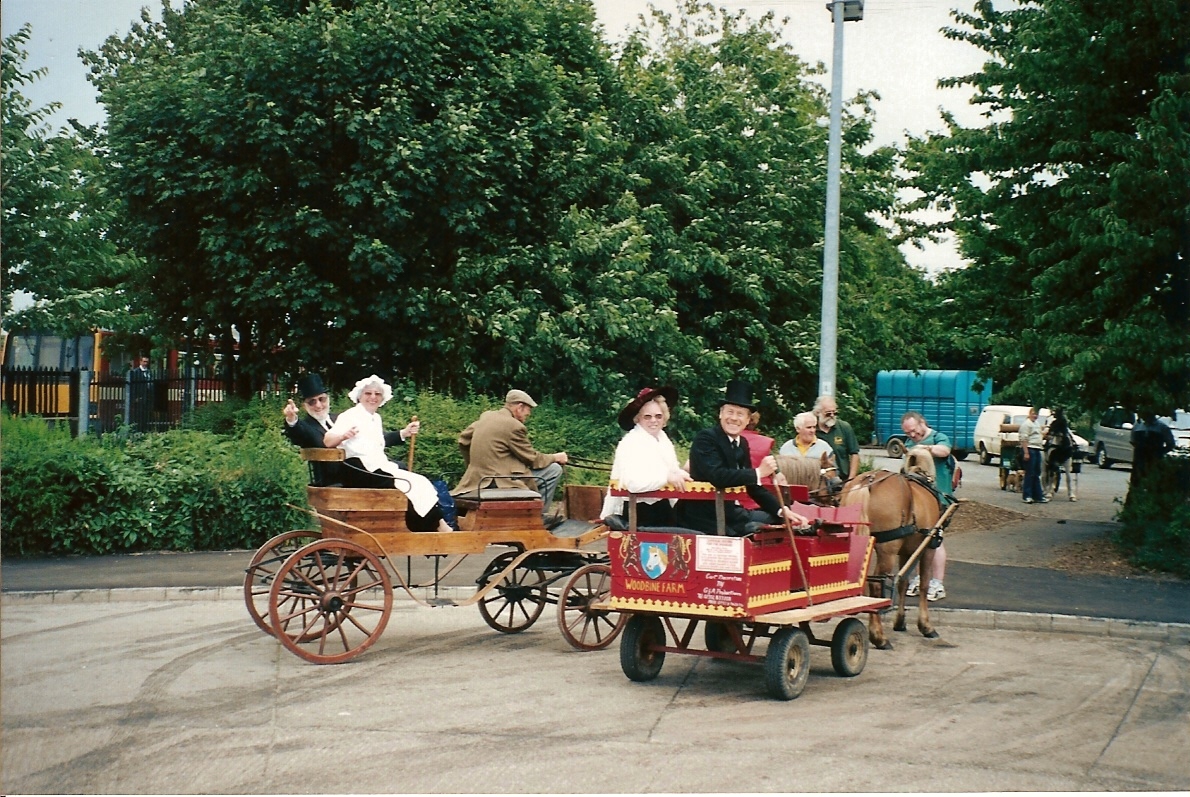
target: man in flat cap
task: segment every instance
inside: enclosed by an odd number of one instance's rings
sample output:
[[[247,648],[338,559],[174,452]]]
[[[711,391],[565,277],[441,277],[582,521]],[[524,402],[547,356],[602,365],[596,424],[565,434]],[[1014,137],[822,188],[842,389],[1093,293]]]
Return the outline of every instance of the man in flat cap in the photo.
[[[550,509],[557,486],[569,457],[565,452],[546,454],[536,451],[529,439],[525,423],[537,403],[525,391],[514,389],[507,393],[502,409],[486,411],[459,435],[458,442],[466,467],[463,477],[451,494],[459,496],[481,489],[530,488],[541,493],[543,501],[543,521],[548,526],[554,525],[555,518],[551,516]]]

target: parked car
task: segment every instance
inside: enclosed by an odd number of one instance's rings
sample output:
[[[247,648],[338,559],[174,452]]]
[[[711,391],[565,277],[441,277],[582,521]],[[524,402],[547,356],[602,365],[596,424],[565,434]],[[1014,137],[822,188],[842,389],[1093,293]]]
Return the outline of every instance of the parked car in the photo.
[[[1097,466],[1106,470],[1116,463],[1132,464],[1133,459],[1133,451],[1131,443],[1131,432],[1137,420],[1136,414],[1117,406],[1108,409],[1095,428],[1094,437],[1094,456]],[[1190,450],[1190,413],[1180,409],[1175,412],[1174,417],[1162,416],[1158,419],[1168,425],[1173,433],[1177,447]]]
[[[993,457],[999,458],[1001,454],[1002,441],[1019,442],[1018,432],[1000,433],[1001,425],[1021,425],[1027,418],[1030,407],[1021,405],[989,405],[984,407],[977,422],[974,434],[974,440],[980,464],[991,465]],[[1078,453],[1090,453],[1089,443],[1084,437],[1072,432],[1072,437]],[[1047,428],[1051,420],[1051,414],[1049,408],[1040,408],[1038,412],[1043,428]]]

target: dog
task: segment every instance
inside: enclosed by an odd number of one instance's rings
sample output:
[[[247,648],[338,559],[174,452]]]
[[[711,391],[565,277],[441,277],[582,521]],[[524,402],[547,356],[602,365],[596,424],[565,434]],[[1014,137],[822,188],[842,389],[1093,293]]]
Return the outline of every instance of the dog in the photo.
[[[1006,476],[1006,490],[1010,492],[1020,492],[1024,476],[1024,470],[1010,471]]]

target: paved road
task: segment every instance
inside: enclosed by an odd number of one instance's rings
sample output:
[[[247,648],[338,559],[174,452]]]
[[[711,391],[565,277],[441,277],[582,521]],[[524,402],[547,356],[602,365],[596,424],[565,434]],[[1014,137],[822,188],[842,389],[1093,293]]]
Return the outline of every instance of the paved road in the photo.
[[[502,636],[488,629],[474,609],[429,609],[398,601],[387,631],[370,651],[343,666],[315,667],[289,654],[249,623],[237,590],[246,552],[4,563],[1,625],[3,745],[0,787],[4,793],[262,793],[459,792],[1069,791],[1190,790],[1190,625],[1183,624],[1190,598],[1183,581],[1072,578],[1046,568],[1055,547],[1111,530],[1114,497],[1122,494],[1126,471],[1083,473],[1080,500],[1026,508],[994,487],[995,470],[968,463],[965,496],[1029,512],[1021,523],[949,536],[948,600],[933,605],[940,640],[897,633],[893,651],[872,651],[865,672],[851,680],[834,675],[827,651],[814,648],[810,684],[795,702],[770,700],[758,666],[670,655],[656,681],[637,685],[621,674],[617,649],[581,654],[566,647],[549,613],[522,635]],[[1028,605],[1027,612],[1002,607],[1005,595]]]

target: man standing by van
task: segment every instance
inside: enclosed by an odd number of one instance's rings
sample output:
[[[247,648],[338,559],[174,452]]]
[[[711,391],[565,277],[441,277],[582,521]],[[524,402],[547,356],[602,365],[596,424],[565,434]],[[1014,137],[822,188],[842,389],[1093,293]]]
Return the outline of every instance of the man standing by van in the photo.
[[[1030,407],[1025,423],[1021,423],[1019,429],[1019,439],[1024,465],[1024,482],[1022,490],[1024,504],[1045,503],[1050,499],[1045,498],[1040,481],[1042,464],[1043,448],[1042,426],[1038,419],[1038,407]]]

